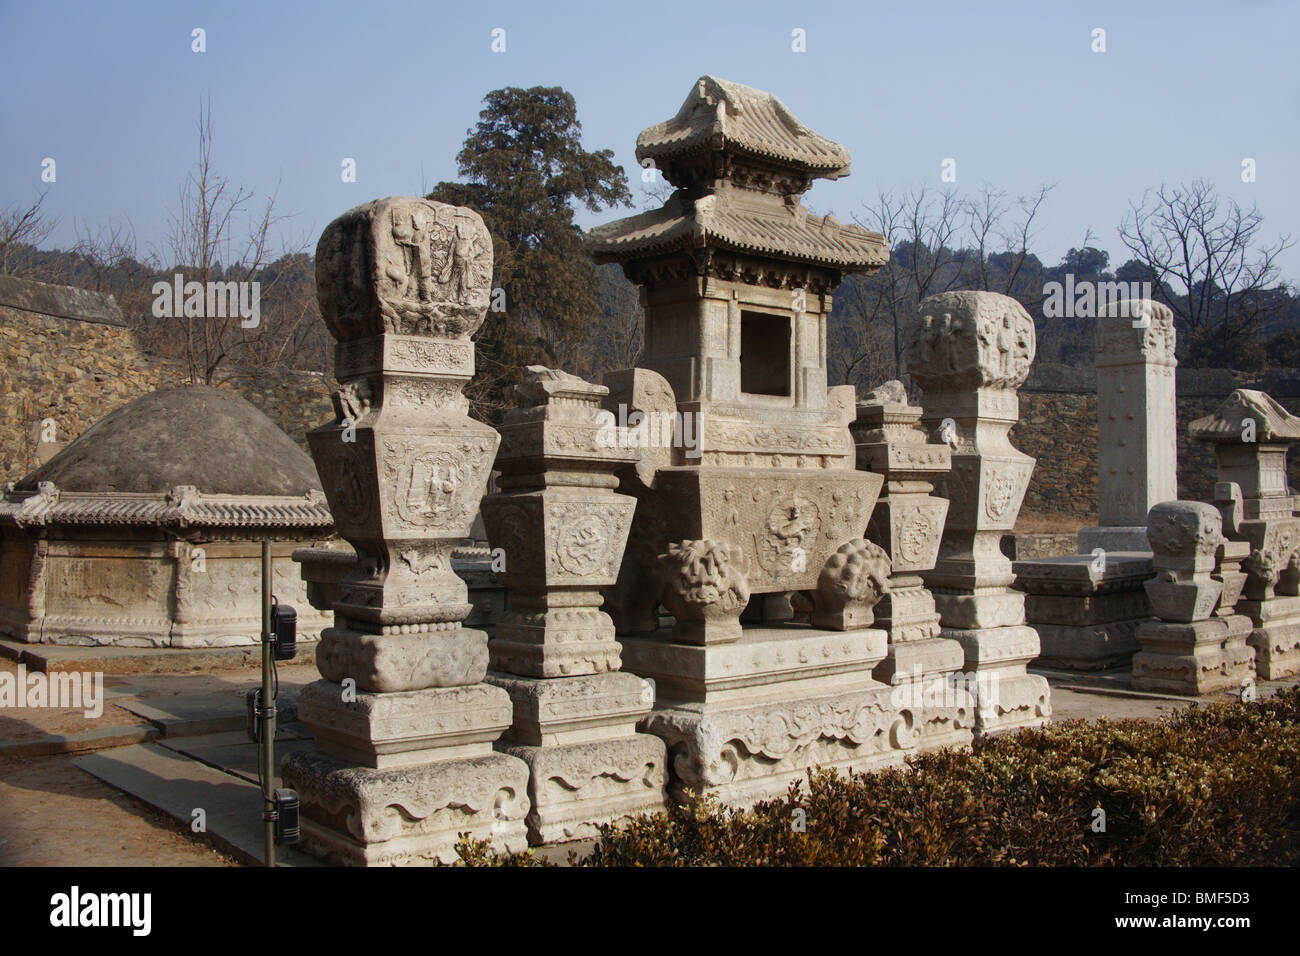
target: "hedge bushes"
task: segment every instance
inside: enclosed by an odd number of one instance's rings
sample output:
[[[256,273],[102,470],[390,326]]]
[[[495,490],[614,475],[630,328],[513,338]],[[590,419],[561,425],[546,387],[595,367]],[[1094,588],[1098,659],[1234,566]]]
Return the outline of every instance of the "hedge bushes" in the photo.
[[[1283,865],[1300,863],[1300,686],[1261,702],[1197,705],[1160,721],[1070,722],[980,742],[969,752],[951,750],[915,756],[902,768],[844,777],[832,772],[814,772],[807,787],[792,786],[787,795],[742,812],[722,808],[712,800],[604,828],[598,845],[587,857],[569,862],[586,866],[795,865]],[[536,865],[532,853],[497,858],[481,843],[465,841],[460,854],[469,865]]]

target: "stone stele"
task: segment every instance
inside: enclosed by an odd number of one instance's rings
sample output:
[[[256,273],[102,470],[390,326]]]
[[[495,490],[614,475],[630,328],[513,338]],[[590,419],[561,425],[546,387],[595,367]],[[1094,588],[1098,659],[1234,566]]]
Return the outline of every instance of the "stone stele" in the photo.
[[[1097,547],[1107,552],[1147,552],[1146,519],[1151,506],[1177,498],[1175,331],[1172,311],[1164,304],[1145,299],[1125,300],[1105,304],[1096,321],[1096,359],[1098,402],[1098,527],[1082,529],[1079,534],[1079,554],[1090,555]]]
[[[924,299],[905,336],[904,360],[913,380],[922,390],[923,422],[927,429],[951,446],[952,470],[937,479],[936,488],[950,503],[935,567],[923,575],[940,614],[941,636],[958,641],[964,649],[966,665],[978,678],[977,734],[1015,727],[1042,726],[1050,716],[1049,686],[1043,677],[1028,674],[1026,666],[1040,651],[1038,634],[1024,622],[1024,594],[1010,589],[1014,579],[1010,560],[1000,551],[1001,536],[1013,528],[1035,461],[1011,446],[1008,432],[1019,416],[1017,389],[1024,382],[1035,354],[1034,324],[1021,305],[1012,298],[988,291],[947,292]]]
[[[490,840],[498,848],[519,849],[526,845],[528,768],[521,760],[492,748],[514,717],[508,692],[484,682],[488,664],[487,633],[462,625],[470,610],[465,582],[451,568],[452,552],[470,532],[500,439],[494,430],[469,418],[462,389],[474,372],[473,334],[486,316],[492,271],[492,239],[477,213],[467,209],[414,198],[387,198],[351,209],[325,228],[317,248],[317,284],[323,318],[336,340],[336,419],[307,436],[339,533],[356,551],[347,573],[329,561],[304,560],[303,575],[332,596],[337,626],[326,630],[316,657],[323,679],[305,689],[299,699],[299,717],[315,734],[318,749],[289,755],[282,765],[283,779],[301,794],[304,848],[333,862],[364,865],[417,864],[452,860],[459,832]]]

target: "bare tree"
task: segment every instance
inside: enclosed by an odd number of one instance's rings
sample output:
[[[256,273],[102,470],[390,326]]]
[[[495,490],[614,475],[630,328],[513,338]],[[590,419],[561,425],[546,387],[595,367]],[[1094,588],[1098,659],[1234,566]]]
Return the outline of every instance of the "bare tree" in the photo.
[[[965,202],[969,233],[973,242],[974,254],[971,258],[978,271],[978,288],[984,291],[995,291],[1014,296],[1024,302],[1026,297],[1038,301],[1042,298],[1042,274],[1025,276],[1025,269],[1034,258],[1028,250],[1037,233],[1033,226],[1043,203],[1056,184],[1042,184],[1032,193],[1010,199],[1005,191],[986,183],[981,186],[980,191]],[[996,262],[1003,274],[1001,283],[994,281],[994,270],[989,267]],[[1021,279],[1027,279],[1031,285],[1025,289]]]
[[[1187,344],[1191,364],[1233,364],[1238,347],[1256,338],[1262,321],[1281,304],[1280,297],[1271,294],[1279,284],[1278,257],[1294,243],[1286,234],[1267,244],[1259,234],[1263,219],[1255,206],[1245,211],[1234,199],[1221,200],[1211,183],[1201,178],[1190,183],[1146,192],[1139,203],[1132,203],[1119,230],[1120,239],[1151,275],[1153,295],[1171,308],[1178,322],[1189,332]]]
[[[271,229],[288,217],[277,214],[275,193],[258,202],[252,191],[235,185],[215,170],[212,163],[212,128],[210,103],[201,104],[198,125],[198,161],[179,190],[179,210],[172,215],[166,243],[166,259],[191,282],[228,281],[253,282],[259,271],[271,261],[270,238]],[[212,383],[221,364],[250,351],[250,342],[265,333],[266,323],[245,329],[239,316],[186,316],[181,308],[175,318],[183,332],[183,353],[192,382]],[[262,296],[272,291],[264,286]]]
[[[863,213],[854,217],[858,224],[883,236],[890,248],[890,260],[873,276],[865,280],[855,278],[841,288],[838,298],[846,304],[855,323],[868,328],[882,322],[889,327],[893,341],[892,354],[893,377],[901,375],[901,326],[924,296],[950,288],[960,277],[965,256],[953,248],[961,217],[962,201],[954,189],[934,191],[925,185],[899,193],[881,190],[874,204],[864,204]],[[859,374],[859,367],[878,356],[875,348],[864,348],[844,360],[844,381],[850,381]],[[876,339],[871,336],[855,336],[856,343],[864,346]]]
[[[939,190],[923,185],[900,192],[883,191],[854,218],[860,226],[883,235],[890,248],[890,261],[871,278],[850,277],[835,297],[856,331],[840,330],[837,343],[842,353],[831,369],[837,380],[871,387],[890,377],[901,377],[902,328],[925,297],[954,289],[977,288],[1021,297],[1041,298],[1041,266],[1029,251],[1038,214],[1052,186],[1045,184],[1029,195],[1014,198],[987,184],[969,198],[950,188]]]
[[[47,194],[43,192],[31,205],[25,207],[19,203],[9,205],[0,210],[0,275],[11,275],[30,278],[40,278],[43,274],[41,268],[34,262],[30,253],[51,234],[58,224],[58,220],[47,216],[42,207]]]

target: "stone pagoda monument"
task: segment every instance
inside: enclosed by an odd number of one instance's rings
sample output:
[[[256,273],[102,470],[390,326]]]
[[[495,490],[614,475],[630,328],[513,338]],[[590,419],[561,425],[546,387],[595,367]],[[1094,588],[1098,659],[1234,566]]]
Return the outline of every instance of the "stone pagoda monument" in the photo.
[[[942,293],[923,300],[907,334],[904,357],[910,376],[922,388],[923,425],[951,445],[952,470],[936,479],[936,488],[950,503],[936,564],[922,576],[933,593],[941,621],[941,636],[961,643],[968,668],[976,674],[979,697],[975,730],[978,734],[1014,727],[1043,725],[1050,716],[1049,686],[1043,677],[1027,674],[1027,663],[1039,655],[1038,633],[1024,622],[1024,594],[1014,590],[1012,564],[999,548],[1002,535],[1013,528],[1036,461],[1010,445],[1009,430],[1019,419],[1018,389],[1027,376],[1036,349],[1032,318],[1015,299],[992,292],[965,291]]]
[[[780,791],[809,765],[866,766],[887,744],[896,715],[888,709],[889,689],[873,680],[871,670],[886,655],[886,634],[872,627],[872,607],[887,587],[888,557],[862,537],[882,483],[882,476],[856,470],[850,424],[856,416],[853,387],[827,388],[826,327],[832,292],[846,272],[873,272],[888,259],[882,236],[808,212],[799,200],[817,178],[837,179],[850,171],[848,150],[804,126],[776,96],[706,75],[695,84],[676,116],[639,134],[636,156],[643,166],[653,165],[677,189],[662,208],[591,230],[586,246],[599,263],[620,262],[630,280],[642,286],[646,333],[642,367],[608,375],[606,406],[622,424],[640,425],[641,459],[624,470],[620,490],[638,499],[625,558],[607,604],[620,634],[625,669],[656,682],[657,707],[643,725],[668,743],[674,795],[712,790],[737,803]],[[740,619],[751,597],[804,591],[812,601],[812,626],[742,627]],[[672,630],[659,630],[660,603],[676,618]]]
[[[1264,392],[1239,389],[1212,415],[1194,421],[1189,429],[1192,438],[1212,444],[1219,464],[1216,497],[1223,520],[1224,534],[1233,542],[1248,544],[1250,554],[1241,564],[1247,575],[1244,597],[1235,605],[1238,612],[1248,616],[1254,624],[1247,642],[1255,649],[1258,675],[1267,680],[1277,680],[1300,673],[1300,518],[1294,517],[1294,495],[1287,483],[1286,459],[1289,446],[1300,439],[1300,421]]]
[[[368,865],[414,864],[453,860],[459,832],[494,840],[498,847],[523,849],[529,768],[519,759],[492,749],[514,718],[509,693],[484,682],[489,659],[487,634],[461,625],[471,609],[465,583],[451,568],[452,552],[471,530],[500,439],[494,429],[470,419],[461,390],[474,373],[473,335],[485,318],[492,275],[492,239],[477,213],[467,209],[420,199],[388,198],[351,209],[325,228],[317,248],[317,283],[322,315],[336,341],[336,420],[309,433],[309,442],[338,531],[356,550],[350,571],[339,579],[305,561],[304,574],[317,590],[332,593],[336,625],[323,633],[316,659],[323,679],[302,690],[298,718],[314,732],[318,750],[289,754],[282,766],[283,781],[300,793],[304,848],[333,862]]]

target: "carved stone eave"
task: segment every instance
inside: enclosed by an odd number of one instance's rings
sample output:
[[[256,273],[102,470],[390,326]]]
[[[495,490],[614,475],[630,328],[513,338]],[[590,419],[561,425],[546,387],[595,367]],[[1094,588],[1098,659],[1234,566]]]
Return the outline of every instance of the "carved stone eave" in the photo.
[[[10,524],[29,532],[62,526],[147,527],[174,529],[201,529],[206,532],[244,537],[266,533],[291,533],[295,537],[333,534],[333,521],[323,495],[316,491],[304,496],[269,496],[207,495],[187,486],[160,494],[63,492],[47,482],[36,492],[8,492],[0,502],[0,523]]]
[[[769,268],[788,270],[796,262],[839,272],[874,272],[888,261],[888,246],[884,237],[853,224],[841,224],[834,216],[812,216],[796,200],[787,203],[776,197],[755,197],[737,189],[727,189],[691,200],[684,191],[677,191],[662,208],[593,228],[584,239],[585,248],[598,263],[629,261],[678,253],[690,253],[699,265],[709,261],[693,250],[717,250],[771,261]]]
[[[756,159],[784,171],[802,173],[810,185],[813,178],[837,179],[850,174],[850,154],[846,147],[815,132],[800,122],[779,98],[770,93],[707,75],[700,77],[675,116],[642,131],[637,140],[636,156],[639,163],[650,160],[670,182],[680,183],[701,159]]]
[[[1300,417],[1293,416],[1272,397],[1261,391],[1244,389],[1234,391],[1219,409],[1211,415],[1196,420],[1190,425],[1189,434],[1194,439],[1208,443],[1227,444],[1246,444],[1245,435],[1252,431],[1254,443],[1269,443],[1288,444],[1300,439]],[[1247,427],[1247,421],[1254,423]]]

